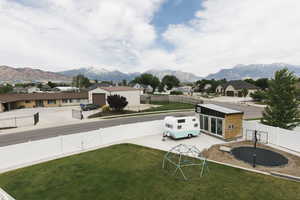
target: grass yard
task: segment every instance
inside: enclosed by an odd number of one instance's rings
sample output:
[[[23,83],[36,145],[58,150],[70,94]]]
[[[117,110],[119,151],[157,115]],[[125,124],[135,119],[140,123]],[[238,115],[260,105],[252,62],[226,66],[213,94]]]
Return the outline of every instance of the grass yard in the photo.
[[[151,108],[143,111],[143,112],[147,112],[162,111],[173,110],[190,109],[194,109],[195,107],[195,105],[183,103],[169,102],[171,103],[165,102],[151,102],[151,104],[156,105],[162,105],[159,107]]]
[[[118,112],[113,111],[107,112],[100,112],[93,114],[87,117],[89,118],[108,117],[112,117],[117,115],[121,115],[130,114],[135,115],[133,114],[141,115],[144,113],[146,114],[150,112],[162,111],[175,110],[188,109],[192,109],[196,106],[190,104],[180,103],[175,103],[169,102],[171,103],[165,102],[155,102],[157,103],[152,103],[150,104],[157,105],[162,105],[158,107],[155,107],[138,112],[137,111],[133,111],[125,110]]]
[[[67,200],[96,200],[100,199],[107,200],[125,199],[136,200],[149,199],[157,200],[159,199],[164,200],[168,199],[173,200],[196,200],[194,199],[215,200],[219,199],[226,200],[295,200],[300,199],[300,183],[285,180],[263,175],[253,173],[220,165],[209,163],[210,173],[201,178],[190,180],[192,181],[182,181],[161,169],[161,163],[164,152],[128,144],[122,144],[53,161],[17,170],[0,175],[0,186],[17,199],[28,200],[58,200],[62,199]],[[195,175],[200,172],[194,170]]]

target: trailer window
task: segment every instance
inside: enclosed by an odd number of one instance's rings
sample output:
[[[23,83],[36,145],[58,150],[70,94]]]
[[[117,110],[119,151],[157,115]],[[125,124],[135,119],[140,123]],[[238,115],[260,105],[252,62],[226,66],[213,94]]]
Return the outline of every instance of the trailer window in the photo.
[[[178,123],[185,123],[185,119],[180,119],[179,118]]]
[[[198,126],[197,122],[195,125],[194,123],[194,127],[198,127]]]
[[[169,124],[165,124],[166,127],[172,129],[173,127],[173,125]]]
[[[197,120],[195,119],[194,117],[192,120],[193,122]]]
[[[182,127],[180,124],[178,127],[177,125],[177,129],[181,129]]]

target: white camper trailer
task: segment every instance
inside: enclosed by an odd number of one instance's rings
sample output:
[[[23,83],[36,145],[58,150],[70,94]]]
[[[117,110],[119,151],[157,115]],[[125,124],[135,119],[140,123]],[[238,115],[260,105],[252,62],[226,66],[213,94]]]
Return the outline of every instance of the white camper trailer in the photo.
[[[164,118],[164,131],[163,136],[167,136],[176,139],[191,137],[200,135],[200,130],[199,123],[196,117],[177,117],[169,116]]]

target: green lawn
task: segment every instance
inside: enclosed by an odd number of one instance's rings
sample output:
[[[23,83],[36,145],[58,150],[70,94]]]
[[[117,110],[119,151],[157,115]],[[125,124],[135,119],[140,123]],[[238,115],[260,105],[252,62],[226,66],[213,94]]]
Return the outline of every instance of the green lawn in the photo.
[[[252,173],[245,171],[220,165],[209,163],[210,172],[203,177],[187,181],[180,180],[161,169],[161,162],[164,152],[127,144],[113,146],[106,148],[45,163],[21,169],[0,175],[0,186],[17,199],[22,200],[61,200],[59,199],[68,200],[116,200],[120,199],[137,200],[147,199],[160,200],[194,200],[196,199],[205,200],[293,200],[300,199],[300,183],[285,180],[263,175]],[[196,170],[192,172],[196,174]]]
[[[169,102],[171,103],[165,102],[151,102],[151,104],[156,105],[161,105],[160,107],[152,108],[148,109],[142,112],[148,112],[159,111],[176,110],[187,109],[191,109],[195,108],[195,105],[183,103]]]
[[[133,114],[141,115],[142,113],[146,113],[145,114],[149,112],[162,111],[177,110],[188,109],[192,109],[196,106],[190,104],[182,103],[175,103],[159,102],[151,103],[151,104],[156,105],[161,105],[161,106],[154,108],[147,109],[139,112],[133,111],[125,110],[118,112],[112,112],[114,111],[108,112],[104,112],[106,113],[100,112],[96,113],[89,116],[88,117],[88,118],[107,117],[112,117],[118,115]]]

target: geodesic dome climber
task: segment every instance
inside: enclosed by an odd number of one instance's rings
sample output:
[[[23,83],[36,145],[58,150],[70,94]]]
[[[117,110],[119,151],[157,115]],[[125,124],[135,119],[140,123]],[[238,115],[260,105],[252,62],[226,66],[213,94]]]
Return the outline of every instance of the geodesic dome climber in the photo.
[[[163,159],[162,168],[165,169],[171,170],[174,176],[178,176],[179,173],[183,176],[184,180],[187,180],[195,176],[201,177],[204,175],[205,171],[209,171],[206,158],[202,157],[201,154],[200,150],[194,146],[182,144],[180,144],[170,149],[165,155]]]

